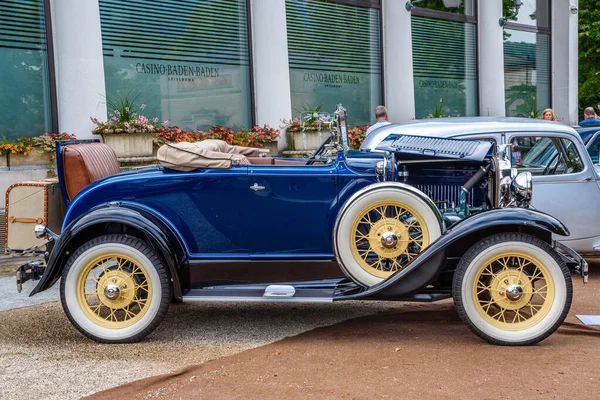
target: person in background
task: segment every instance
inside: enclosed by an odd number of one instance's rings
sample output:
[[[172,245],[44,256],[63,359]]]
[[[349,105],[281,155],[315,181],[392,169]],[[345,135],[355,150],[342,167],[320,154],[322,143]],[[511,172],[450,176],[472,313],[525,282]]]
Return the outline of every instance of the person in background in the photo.
[[[548,109],[543,110],[542,115],[542,119],[552,121],[557,121],[556,115],[555,115],[553,110],[550,108],[546,108]]]
[[[380,105],[376,107],[375,111],[376,123],[370,126],[367,130],[366,134],[367,136],[373,131],[378,128],[389,124],[387,110],[384,105]]]
[[[578,124],[580,126],[585,126],[600,125],[600,120],[599,120],[593,107],[586,107],[584,110],[584,120],[580,121]]]

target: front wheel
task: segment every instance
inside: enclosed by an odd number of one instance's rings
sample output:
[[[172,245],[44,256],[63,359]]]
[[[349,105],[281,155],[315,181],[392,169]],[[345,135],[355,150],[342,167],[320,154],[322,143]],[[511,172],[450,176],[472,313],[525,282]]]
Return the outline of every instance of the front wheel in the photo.
[[[498,345],[532,345],[548,337],[562,324],[568,313],[572,299],[572,284],[569,270],[558,254],[545,242],[536,237],[521,233],[505,233],[491,236],[478,242],[466,252],[459,263],[453,279],[453,294],[454,302],[460,317],[474,333],[490,343]]]
[[[69,259],[62,275],[61,290],[61,300],[65,313],[74,326],[85,335],[98,342],[113,343],[135,342],[142,339],[156,328],[166,313],[171,299],[171,289],[166,270],[160,258],[146,243],[134,237],[123,235],[107,235],[93,239],[77,249]]]

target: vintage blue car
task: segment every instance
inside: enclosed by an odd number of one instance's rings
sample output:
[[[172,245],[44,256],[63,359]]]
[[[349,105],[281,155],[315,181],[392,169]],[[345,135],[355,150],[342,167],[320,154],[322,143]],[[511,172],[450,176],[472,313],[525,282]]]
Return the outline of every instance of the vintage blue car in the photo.
[[[527,345],[539,342],[556,330],[569,312],[572,295],[571,271],[587,278],[587,264],[575,251],[551,239],[552,234],[566,236],[570,232],[554,217],[527,208],[532,198],[530,173],[518,174],[511,166],[510,148],[500,148],[497,157],[490,142],[408,136],[397,131],[379,144],[379,152],[349,151],[344,107],[338,106],[333,134],[310,159],[285,159],[266,156],[258,150],[213,143],[167,145],[159,151],[160,166],[114,174],[119,169],[113,152],[105,144],[61,143],[57,146],[58,171],[66,212],[60,236],[38,224],[35,235],[47,238],[46,265],[26,264],[17,271],[18,286],[28,279],[42,278],[30,295],[44,291],[61,279],[61,300],[68,319],[85,335],[100,342],[118,343],[139,341],[159,325],[172,301],[322,302],[360,300],[436,301],[452,297],[459,315],[474,333],[496,345]]]

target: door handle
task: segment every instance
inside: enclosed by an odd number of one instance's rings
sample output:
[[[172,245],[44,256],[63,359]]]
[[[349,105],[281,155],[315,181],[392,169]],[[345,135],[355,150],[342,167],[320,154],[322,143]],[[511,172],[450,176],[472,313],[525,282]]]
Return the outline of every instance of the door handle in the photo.
[[[255,184],[249,187],[256,192],[262,190],[266,189],[265,188],[264,186],[259,186],[257,183],[253,183]]]

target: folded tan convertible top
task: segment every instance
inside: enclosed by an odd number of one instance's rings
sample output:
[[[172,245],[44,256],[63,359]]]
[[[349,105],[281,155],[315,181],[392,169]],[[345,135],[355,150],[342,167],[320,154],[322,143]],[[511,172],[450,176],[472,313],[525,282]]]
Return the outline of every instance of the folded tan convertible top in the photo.
[[[191,143],[185,142],[165,144],[158,149],[157,156],[158,161],[166,168],[181,171],[190,171],[201,168],[221,168],[226,169],[231,168],[231,164],[238,165],[246,165],[251,164],[245,156],[258,157],[260,154],[269,151],[262,149],[230,145],[221,140],[207,139],[207,140]]]

